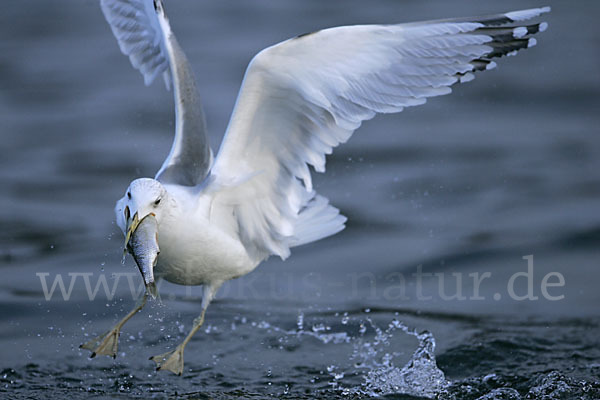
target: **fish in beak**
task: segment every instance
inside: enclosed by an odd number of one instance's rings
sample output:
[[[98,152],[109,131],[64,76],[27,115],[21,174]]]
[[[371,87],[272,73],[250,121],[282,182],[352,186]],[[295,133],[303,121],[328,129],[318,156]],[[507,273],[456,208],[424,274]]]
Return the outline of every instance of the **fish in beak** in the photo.
[[[154,214],[150,213],[140,221],[137,212],[132,219],[127,221],[124,256],[128,250],[132,255],[142,275],[147,292],[155,299],[158,293],[154,278],[153,271],[157,261],[160,250],[158,244],[158,227],[156,218]]]

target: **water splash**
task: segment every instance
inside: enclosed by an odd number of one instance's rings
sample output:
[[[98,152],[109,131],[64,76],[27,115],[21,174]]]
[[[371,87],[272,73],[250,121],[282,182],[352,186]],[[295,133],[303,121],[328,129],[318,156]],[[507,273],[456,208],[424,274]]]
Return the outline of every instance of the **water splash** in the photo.
[[[311,330],[304,330],[304,314],[300,311],[297,318],[296,329],[294,330],[287,330],[276,326],[264,321],[258,323],[252,322],[251,325],[261,329],[266,329],[289,336],[294,336],[298,338],[305,336],[314,338],[325,344],[331,343],[335,344],[344,343],[349,343],[352,338],[345,332],[330,332],[332,328],[324,324],[314,324]]]
[[[541,399],[547,399],[551,400],[569,398],[575,398],[585,400],[598,399],[600,395],[600,384],[597,382],[588,382],[584,380],[571,378],[557,371],[553,371],[545,375],[538,377],[537,381],[533,387],[529,391],[526,398]]]
[[[435,340],[432,334],[426,331],[419,333],[395,319],[390,323],[385,331],[377,327],[368,317],[367,321],[375,332],[375,338],[371,341],[366,341],[362,338],[356,341],[353,358],[360,360],[358,366],[366,370],[365,381],[359,391],[369,395],[401,394],[422,397],[433,398],[450,384],[446,379],[444,373],[437,366],[435,356]],[[401,368],[394,365],[394,358],[399,354],[386,351],[390,339],[397,330],[414,337],[419,341],[418,346],[407,363]]]
[[[353,349],[349,355],[348,366],[340,365],[330,365],[325,368],[330,377],[329,386],[344,395],[359,395],[378,396],[392,394],[401,394],[429,398],[433,398],[450,385],[443,372],[437,366],[435,356],[435,340],[432,334],[426,331],[419,333],[395,319],[390,322],[385,330],[380,329],[370,317],[363,321],[357,318],[350,318],[346,312],[340,321],[343,327],[356,324],[358,328],[358,335],[354,336],[345,331],[336,332],[328,325],[321,323],[313,324],[311,329],[305,329],[305,315],[300,311],[296,324],[296,329],[286,330],[272,325],[264,321],[251,324],[262,329],[266,329],[299,339],[306,337],[314,338],[325,344],[339,345],[344,344],[351,344]],[[418,341],[418,346],[407,363],[401,368],[395,365],[394,360],[404,352],[389,351],[391,339],[399,332],[415,337]],[[360,386],[343,384],[345,376],[362,376],[363,382]]]

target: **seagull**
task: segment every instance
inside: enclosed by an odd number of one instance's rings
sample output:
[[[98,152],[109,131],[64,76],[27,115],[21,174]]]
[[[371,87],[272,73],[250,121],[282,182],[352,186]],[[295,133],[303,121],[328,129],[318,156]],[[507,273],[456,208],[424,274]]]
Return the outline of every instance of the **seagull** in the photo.
[[[163,279],[179,285],[203,285],[201,309],[188,335],[174,350],[150,358],[157,363],[157,370],[168,370],[181,375],[184,369],[184,348],[203,323],[207,307],[224,282],[246,275],[270,256],[289,257],[292,248],[328,237],[344,230],[346,218],[313,188],[310,168],[324,173],[326,156],[337,146],[347,141],[363,121],[371,119],[378,113],[397,113],[408,107],[424,104],[428,98],[449,94],[453,85],[473,80],[475,72],[493,69],[497,64],[492,60],[536,45],[533,35],[546,30],[547,22],[528,24],[523,22],[550,11],[549,7],[538,8],[493,15],[390,25],[360,25],[336,27],[298,36],[262,50],[249,62],[232,116],[216,157],[209,146],[205,120],[192,69],[171,28],[162,0],[100,0],[101,8],[122,51],[142,75],[147,86],[161,75],[168,90],[173,87],[175,107],[175,135],[169,154],[154,178],[142,178],[133,180],[115,206],[116,220],[125,237],[125,246],[133,255],[139,267],[147,289],[134,308],[113,329],[81,346],[97,354],[116,356],[120,328],[145,305],[148,292],[155,297],[157,279]]]

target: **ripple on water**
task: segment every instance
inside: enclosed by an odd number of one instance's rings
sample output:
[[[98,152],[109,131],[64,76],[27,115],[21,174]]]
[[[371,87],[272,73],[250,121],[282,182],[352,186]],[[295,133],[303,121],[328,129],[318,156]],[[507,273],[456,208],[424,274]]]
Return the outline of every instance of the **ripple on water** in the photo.
[[[124,357],[116,361],[106,359],[89,362],[82,356],[72,355],[39,365],[28,364],[20,368],[7,368],[0,372],[0,393],[9,393],[15,397],[56,397],[85,398],[90,395],[111,397],[156,398],[179,396],[190,399],[213,398],[275,398],[279,399],[324,398],[340,398],[349,399],[378,397],[407,399],[424,398],[447,400],[535,399],[554,400],[575,398],[589,400],[600,398],[600,384],[594,379],[579,379],[556,370],[539,370],[537,363],[556,368],[560,364],[547,361],[562,358],[560,343],[568,342],[560,335],[538,341],[533,334],[528,342],[522,339],[513,359],[505,345],[524,337],[522,332],[496,332],[506,340],[501,343],[488,331],[487,341],[476,335],[443,352],[438,363],[435,354],[436,340],[429,331],[417,332],[399,320],[400,316],[389,313],[350,313],[299,314],[294,324],[288,317],[271,315],[268,320],[251,317],[224,318],[221,322],[212,320],[186,356],[188,370],[182,378],[152,372],[138,355],[149,347],[154,351],[166,344],[152,329],[144,329],[144,341],[132,335],[121,338]],[[481,357],[500,351],[506,353],[506,359],[496,359],[494,370],[470,350],[489,348]],[[529,347],[532,360],[518,368],[499,368],[500,364],[510,365],[521,360],[521,347]],[[587,357],[580,357],[586,369],[597,370],[597,364],[589,361],[597,354],[588,352]],[[576,324],[567,330],[569,336],[583,337]],[[462,376],[450,367],[454,361],[463,366]],[[573,356],[574,343],[561,344]],[[171,341],[180,340],[176,333]],[[471,359],[470,367],[463,362]],[[206,352],[208,343],[214,346]],[[416,349],[411,343],[417,341]],[[556,354],[548,355],[553,349]]]

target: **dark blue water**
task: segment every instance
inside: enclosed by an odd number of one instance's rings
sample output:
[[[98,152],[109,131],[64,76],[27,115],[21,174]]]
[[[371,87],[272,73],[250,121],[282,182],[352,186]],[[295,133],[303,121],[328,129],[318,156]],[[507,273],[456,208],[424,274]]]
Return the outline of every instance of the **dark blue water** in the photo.
[[[387,398],[496,399],[600,399],[600,251],[600,98],[598,2],[534,2],[404,1],[166,1],[171,23],[196,72],[207,115],[213,148],[217,148],[229,117],[246,64],[262,48],[295,35],[330,26],[358,23],[386,23],[479,14],[546,5],[553,6],[549,30],[539,37],[538,46],[512,58],[499,60],[499,68],[424,106],[369,121],[328,160],[328,173],[316,177],[316,188],[349,217],[347,229],[334,237],[297,249],[286,263],[273,258],[249,275],[226,285],[207,312],[206,324],[186,349],[184,376],[156,373],[149,357],[173,348],[186,334],[200,309],[201,289],[163,284],[161,302],[154,302],[123,327],[118,357],[91,359],[77,346],[108,328],[131,309],[140,280],[132,259],[120,265],[122,237],[113,221],[113,204],[134,177],[153,176],[169,150],[173,128],[172,96],[157,84],[148,89],[120,52],[95,0],[8,0],[0,12],[0,186],[0,396],[10,398],[169,398],[366,398],[377,395]]]

